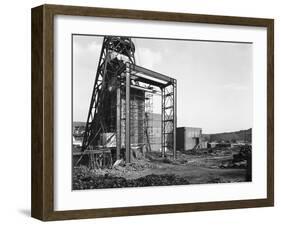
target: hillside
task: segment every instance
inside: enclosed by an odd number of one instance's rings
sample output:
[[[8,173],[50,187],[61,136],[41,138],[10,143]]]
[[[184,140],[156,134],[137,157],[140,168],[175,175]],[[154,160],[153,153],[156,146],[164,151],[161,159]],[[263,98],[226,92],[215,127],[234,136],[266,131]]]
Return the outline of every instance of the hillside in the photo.
[[[84,122],[77,121],[73,121],[73,127],[80,126],[86,126],[86,123]]]
[[[211,142],[214,141],[233,141],[244,140],[248,142],[251,142],[252,140],[252,130],[251,128],[247,130],[243,130],[232,132],[221,133],[211,134],[203,134],[204,139]]]

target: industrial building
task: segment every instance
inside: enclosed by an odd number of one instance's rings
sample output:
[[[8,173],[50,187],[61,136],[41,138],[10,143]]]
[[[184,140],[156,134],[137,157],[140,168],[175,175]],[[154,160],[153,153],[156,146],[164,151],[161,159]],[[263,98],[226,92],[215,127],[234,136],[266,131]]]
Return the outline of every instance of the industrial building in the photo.
[[[176,141],[177,145],[176,145],[178,150],[185,150],[196,149],[201,147],[202,139],[201,141],[202,133],[202,128],[190,127],[180,127],[178,128],[177,129],[177,139]]]

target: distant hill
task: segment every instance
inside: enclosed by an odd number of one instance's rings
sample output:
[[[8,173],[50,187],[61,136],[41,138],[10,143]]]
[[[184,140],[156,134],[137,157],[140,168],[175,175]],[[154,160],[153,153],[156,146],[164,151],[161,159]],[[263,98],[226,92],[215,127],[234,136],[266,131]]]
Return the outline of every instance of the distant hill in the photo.
[[[80,126],[86,126],[86,123],[85,122],[75,121],[73,123],[73,127]]]
[[[204,134],[202,135],[204,139],[210,142],[215,141],[233,141],[231,142],[238,141],[242,141],[251,142],[252,140],[252,130],[251,128],[247,130],[243,130],[232,132],[221,133],[211,134]]]

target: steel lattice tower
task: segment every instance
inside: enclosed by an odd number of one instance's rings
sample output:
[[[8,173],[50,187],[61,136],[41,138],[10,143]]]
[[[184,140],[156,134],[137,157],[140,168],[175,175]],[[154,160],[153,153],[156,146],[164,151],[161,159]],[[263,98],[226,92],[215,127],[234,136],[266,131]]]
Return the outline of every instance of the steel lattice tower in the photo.
[[[131,133],[135,132],[131,127],[137,123],[131,118],[134,111],[134,106],[138,108],[135,104],[130,103],[134,101],[136,93],[142,93],[145,100],[145,92],[153,93],[157,92],[162,96],[161,140],[162,153],[164,157],[166,150],[171,150],[175,159],[176,155],[176,80],[167,76],[136,65],[134,56],[135,52],[135,46],[131,39],[127,37],[106,36],[103,41],[101,52],[89,108],[82,146],[82,154],[85,150],[93,152],[97,152],[102,147],[99,143],[101,135],[109,134],[113,134],[115,141],[116,159],[120,159],[121,145],[125,150],[125,157],[126,162],[130,162],[131,156]],[[145,131],[145,123],[144,121],[142,126]],[[81,161],[82,155],[77,164]]]
[[[106,36],[103,41],[95,82],[90,103],[86,126],[82,147],[82,152],[89,147],[97,145],[97,141],[101,133],[110,132],[114,132],[116,129],[116,123],[113,117],[109,117],[117,111],[114,108],[116,101],[117,89],[120,85],[120,74],[124,71],[126,62],[133,64],[135,63],[135,56],[134,58],[135,47],[130,38],[116,37]]]

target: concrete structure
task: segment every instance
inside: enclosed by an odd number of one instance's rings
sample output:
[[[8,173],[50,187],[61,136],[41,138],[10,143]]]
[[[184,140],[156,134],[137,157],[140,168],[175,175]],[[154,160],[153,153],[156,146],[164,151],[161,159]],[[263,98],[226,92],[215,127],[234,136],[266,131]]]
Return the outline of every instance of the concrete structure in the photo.
[[[152,151],[161,151],[161,114],[152,113],[151,116],[152,117],[151,122],[152,123],[150,133],[149,131],[149,136],[151,148]]]
[[[205,148],[205,149],[209,147],[210,146],[208,142],[209,141],[203,141],[201,140],[200,144],[200,148]]]
[[[202,128],[188,127],[179,127],[176,132],[177,136],[176,141],[177,146],[177,150],[186,150],[195,149],[200,147],[202,132]]]
[[[209,142],[209,143],[210,148],[214,148],[220,143],[216,142]]]

